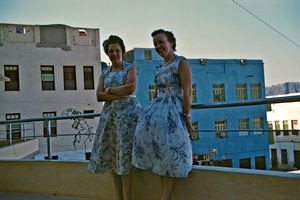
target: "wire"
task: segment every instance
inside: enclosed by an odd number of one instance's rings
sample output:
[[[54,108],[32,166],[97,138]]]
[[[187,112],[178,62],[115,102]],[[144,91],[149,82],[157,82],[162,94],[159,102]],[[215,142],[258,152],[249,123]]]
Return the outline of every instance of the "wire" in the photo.
[[[251,15],[257,19],[270,28],[274,31],[276,32],[287,40],[294,44],[296,47],[300,48],[300,45],[295,42],[291,39],[289,38],[285,35],[270,25],[262,19],[253,13],[245,7],[241,5],[234,0],[231,1],[234,2],[236,4]]]

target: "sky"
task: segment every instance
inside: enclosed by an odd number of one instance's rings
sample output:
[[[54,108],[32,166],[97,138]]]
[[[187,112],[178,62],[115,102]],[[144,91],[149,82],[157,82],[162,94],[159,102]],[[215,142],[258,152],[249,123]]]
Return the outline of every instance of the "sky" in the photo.
[[[151,35],[152,31],[161,28],[172,31],[177,39],[177,54],[190,58],[227,59],[261,59],[264,63],[265,80],[266,86],[288,82],[300,82],[300,0],[150,0],[50,0],[0,0],[0,23],[25,24],[64,24],[75,27],[90,28],[100,28],[100,42],[102,48],[102,42],[111,35],[117,35],[123,38],[127,51],[137,47],[153,48],[153,43]],[[268,26],[240,7],[236,3],[244,7],[268,24]],[[101,61],[106,62],[110,61],[101,48]]]

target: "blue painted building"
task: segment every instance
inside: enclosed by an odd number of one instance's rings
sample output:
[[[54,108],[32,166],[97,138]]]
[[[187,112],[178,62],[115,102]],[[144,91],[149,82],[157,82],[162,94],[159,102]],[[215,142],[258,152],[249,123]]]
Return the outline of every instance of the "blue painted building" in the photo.
[[[254,106],[249,106],[192,110],[191,113],[194,129],[200,131],[191,134],[193,153],[197,154],[199,160],[213,160],[215,165],[220,166],[226,166],[238,168],[270,169],[269,144],[268,134],[261,131],[248,132],[243,130],[267,129],[266,110],[266,105],[258,105]],[[192,71],[193,93],[193,104],[211,104],[241,102],[265,99],[264,69],[262,60],[219,59],[188,59]],[[124,59],[128,62],[134,63],[139,69],[137,97],[144,108],[153,97],[154,93],[154,71],[155,67],[163,62],[162,58],[156,53],[155,49],[151,48],[135,48],[125,54]],[[225,129],[235,131],[221,132]]]

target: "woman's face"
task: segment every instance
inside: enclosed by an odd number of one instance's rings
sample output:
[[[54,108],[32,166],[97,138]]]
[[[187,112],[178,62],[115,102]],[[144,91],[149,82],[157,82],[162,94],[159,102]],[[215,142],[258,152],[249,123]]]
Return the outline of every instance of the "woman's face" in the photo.
[[[174,53],[172,46],[173,46],[173,42],[169,42],[167,37],[164,33],[160,33],[153,37],[153,42],[156,50],[158,54],[164,58],[168,56],[169,55]]]
[[[122,56],[123,56],[121,47],[120,45],[116,43],[117,44],[109,44],[108,49],[108,56],[111,62],[114,63],[118,63],[122,62]]]

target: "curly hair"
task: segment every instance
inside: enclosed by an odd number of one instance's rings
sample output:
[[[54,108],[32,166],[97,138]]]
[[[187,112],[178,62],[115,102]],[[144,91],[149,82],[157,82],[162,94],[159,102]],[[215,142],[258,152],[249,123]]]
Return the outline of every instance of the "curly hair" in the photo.
[[[104,51],[108,56],[108,48],[110,44],[119,44],[121,48],[123,54],[125,54],[125,46],[122,39],[119,37],[115,35],[110,35],[112,36],[108,36],[110,37],[104,41],[102,45],[104,49]]]
[[[155,36],[162,33],[165,34],[169,42],[173,42],[173,46],[172,47],[175,52],[176,50],[176,38],[175,38],[173,33],[170,31],[166,31],[162,29],[157,29],[159,30],[154,30],[151,34],[152,37],[156,37]]]

